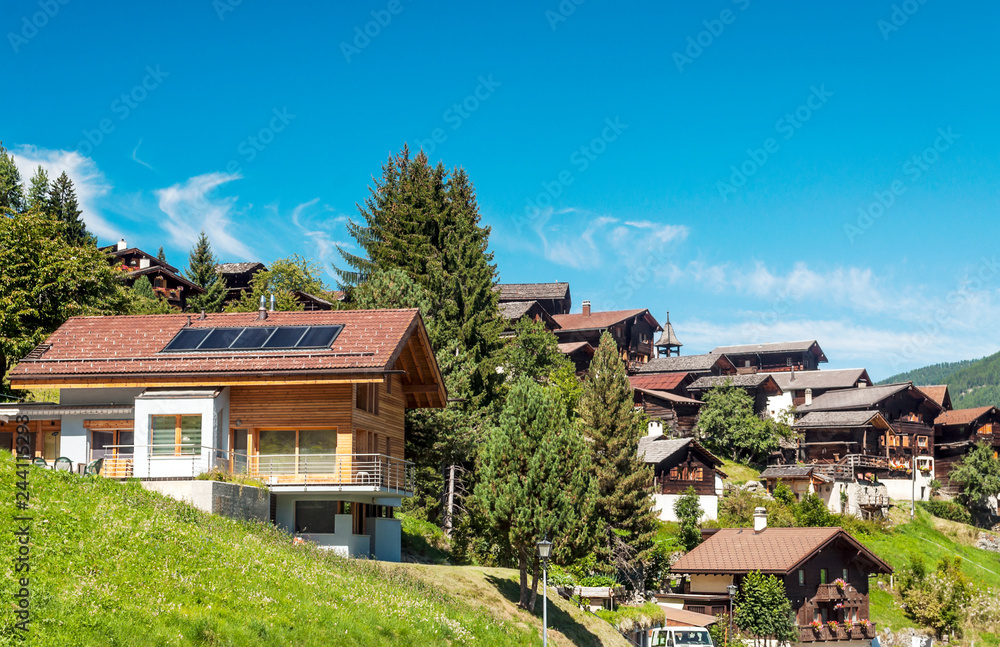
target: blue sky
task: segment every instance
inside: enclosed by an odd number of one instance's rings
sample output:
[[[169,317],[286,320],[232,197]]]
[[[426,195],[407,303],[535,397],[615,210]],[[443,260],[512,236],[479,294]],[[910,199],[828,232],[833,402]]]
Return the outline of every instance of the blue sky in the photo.
[[[1000,131],[996,126],[998,45],[994,32],[1000,6],[981,2],[925,0],[793,4],[722,0],[698,3],[611,3],[594,0],[455,4],[406,0],[282,5],[253,0],[146,3],[12,0],[4,4],[0,67],[8,93],[0,107],[0,135],[28,176],[36,164],[70,172],[84,203],[87,224],[105,244],[121,238],[153,252],[162,243],[172,263],[183,266],[194,237],[204,227],[222,260],[271,260],[297,252],[330,266],[337,244],[351,245],[344,226],[388,155],[407,142],[448,166],[464,166],[476,184],[483,221],[493,227],[492,244],[503,282],[570,281],[576,309],[588,297],[597,309],[648,307],[661,322],[667,309],[688,354],[731,343],[817,338],[836,367],[867,366],[874,377],[934,362],[996,353],[1000,265],[996,256]]]

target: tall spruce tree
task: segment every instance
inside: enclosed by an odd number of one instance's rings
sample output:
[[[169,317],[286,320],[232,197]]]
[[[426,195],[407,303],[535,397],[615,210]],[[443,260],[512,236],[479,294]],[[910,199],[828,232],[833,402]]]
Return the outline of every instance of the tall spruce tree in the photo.
[[[48,175],[44,168],[38,166],[36,171],[30,181],[27,199],[27,204],[28,208],[43,213],[47,212],[49,207],[49,198],[50,184]]]
[[[203,310],[209,313],[221,312],[226,294],[226,286],[224,278],[216,272],[216,268],[218,263],[212,251],[210,242],[205,232],[201,231],[198,239],[189,255],[189,265],[185,273],[188,279],[205,290],[204,294],[189,296],[188,301],[188,308],[197,311]]]
[[[556,559],[568,560],[581,555],[588,549],[587,540],[593,538],[593,508],[596,490],[589,464],[590,452],[578,429],[569,424],[560,397],[550,388],[543,387],[527,377],[522,377],[514,384],[495,428],[491,429],[481,455],[481,477],[475,488],[475,499],[494,535],[515,553],[520,573],[519,606],[533,611],[537,589],[538,569],[535,543],[547,534],[553,542]],[[529,568],[533,575],[531,585],[527,585]]]
[[[0,214],[11,215],[23,213],[26,209],[21,177],[13,158],[7,151],[0,141]]]
[[[459,168],[449,175],[443,164],[431,167],[423,151],[411,158],[407,146],[400,153],[389,157],[363,205],[358,205],[360,221],[348,223],[348,229],[361,251],[358,255],[338,247],[345,267],[335,267],[341,284],[350,291],[380,271],[400,269],[427,292],[435,324],[431,337],[453,403],[444,411],[408,413],[407,421],[408,454],[420,457],[419,474],[438,474],[430,479],[418,478],[418,501],[429,501],[432,494],[444,492],[442,474],[455,472],[449,466],[461,463],[471,467],[475,447],[486,429],[485,420],[496,405],[494,399],[499,382],[494,355],[500,345],[501,322],[494,288],[497,274],[492,255],[488,250],[489,227],[481,226],[474,190],[466,173]],[[432,518],[438,510],[424,510]]]
[[[87,231],[86,226],[81,217],[82,212],[79,206],[72,181],[65,171],[50,185],[48,211],[52,217],[63,224],[61,236],[69,244],[75,246],[82,246],[96,243],[96,239]]]
[[[166,264],[167,260],[165,252],[163,246],[161,245],[158,250],[157,255],[157,259],[162,263]]]
[[[638,442],[646,433],[648,424],[644,413],[634,408],[632,391],[616,344],[610,334],[605,331],[592,360],[579,402],[579,423],[584,434],[591,442],[594,470],[599,494],[596,505],[596,514],[607,526],[597,550],[599,557],[612,564],[638,588],[642,579],[642,565],[650,559],[657,525],[652,496],[653,474],[652,466],[643,463],[638,456]]]

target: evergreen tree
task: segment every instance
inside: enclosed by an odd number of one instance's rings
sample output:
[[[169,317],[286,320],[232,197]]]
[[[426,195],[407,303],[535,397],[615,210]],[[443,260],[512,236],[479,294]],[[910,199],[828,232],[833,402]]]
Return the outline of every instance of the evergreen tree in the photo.
[[[689,486],[682,496],[677,499],[674,504],[674,513],[679,522],[680,530],[679,538],[681,545],[685,551],[689,551],[696,547],[701,541],[701,534],[698,523],[704,513],[698,495],[693,486]]]
[[[136,315],[143,314],[168,314],[178,312],[178,310],[169,304],[165,299],[158,296],[147,276],[140,276],[133,284],[130,290],[132,301],[128,313]]]
[[[149,279],[145,276],[141,276],[132,284],[131,291],[135,296],[144,298],[153,299],[158,298]]]
[[[167,260],[165,252],[163,246],[161,245],[158,250],[157,255],[157,259],[162,263],[167,264]]]
[[[547,382],[552,374],[564,367],[572,365],[569,359],[558,349],[558,339],[541,324],[525,316],[514,324],[514,335],[508,339],[498,354],[497,363],[504,376],[505,384],[511,384],[521,377],[527,377],[538,382]]]
[[[959,501],[971,511],[980,514],[984,513],[988,510],[987,497],[1000,495],[1000,460],[996,459],[992,448],[987,442],[981,442],[974,447],[952,470],[950,474],[951,481],[959,486]]]
[[[13,215],[24,212],[25,206],[21,177],[13,158],[7,151],[0,141],[0,214]]]
[[[37,169],[30,181],[30,187],[28,193],[28,200],[27,205],[29,209],[33,209],[43,213],[49,211],[49,198],[50,184],[47,172],[39,165]]]
[[[49,195],[49,205],[48,209],[53,218],[63,223],[61,235],[68,244],[79,247],[90,244],[96,244],[96,239],[87,231],[85,223],[81,218],[82,212],[79,207],[72,181],[64,171],[50,186]]]
[[[209,240],[205,232],[201,231],[198,240],[189,254],[189,265],[185,273],[189,280],[205,289],[205,294],[191,295],[187,300],[189,309],[196,311],[203,310],[208,313],[214,313],[221,312],[226,295],[226,286],[224,278],[216,272],[217,261],[212,251]],[[160,253],[163,251],[161,246]]]
[[[651,557],[652,543],[658,521],[652,505],[653,468],[640,460],[638,453],[638,442],[646,433],[648,424],[645,414],[634,407],[632,390],[615,342],[609,333],[605,332],[593,357],[579,402],[579,423],[584,434],[591,442],[595,475],[599,494],[596,505],[597,516],[607,525],[598,549],[599,557],[614,562],[619,571],[626,574],[637,589],[642,581],[641,566]]]
[[[498,426],[490,431],[481,456],[481,477],[475,489],[475,496],[493,533],[515,552],[520,573],[519,607],[533,611],[538,577],[538,562],[535,549],[536,542],[546,535],[554,542],[554,558],[565,561],[582,554],[587,550],[586,539],[592,537],[593,505],[596,492],[590,471],[590,453],[582,436],[566,419],[564,408],[556,394],[527,378],[521,378],[513,386],[500,416]],[[531,585],[527,583],[529,567],[533,574]]]

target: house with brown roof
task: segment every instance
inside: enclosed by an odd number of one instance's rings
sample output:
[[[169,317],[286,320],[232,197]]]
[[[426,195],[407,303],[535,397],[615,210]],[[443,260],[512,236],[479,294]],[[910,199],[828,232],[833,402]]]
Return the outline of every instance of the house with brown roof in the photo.
[[[704,403],[668,390],[637,387],[633,381],[633,397],[636,408],[641,408],[648,418],[648,433],[652,436],[663,434],[673,438],[693,436],[697,423],[700,410]]]
[[[152,285],[154,291],[171,305],[182,310],[186,309],[188,295],[204,294],[204,289],[181,275],[180,270],[137,248],[128,246],[125,240],[121,239],[117,244],[100,248],[109,254],[110,262],[121,269],[126,284],[130,286],[141,276],[146,276]]]
[[[934,451],[936,475],[943,485],[942,490],[951,494],[957,493],[957,486],[951,482],[950,475],[956,464],[978,443],[985,442],[992,446],[996,457],[1000,451],[1000,409],[991,406],[943,411],[935,421],[935,430]],[[925,393],[927,387],[920,387]]]
[[[738,345],[717,347],[710,352],[716,355],[726,355],[741,372],[773,372],[818,370],[818,364],[828,362],[827,358],[815,339],[802,341]]]
[[[555,282],[553,283],[506,284],[498,284],[496,288],[499,291],[499,303],[531,301],[537,302],[548,314],[553,315],[569,314],[572,304],[569,282]]]
[[[714,520],[718,518],[718,504],[723,492],[723,480],[726,475],[719,469],[724,463],[692,438],[672,438],[662,435],[651,435],[640,439],[638,450],[639,457],[646,463],[654,466],[654,496],[655,508],[662,521],[678,521],[674,511],[674,503],[692,487],[699,498],[699,503],[703,511],[702,520]]]
[[[561,345],[584,342],[596,349],[599,345],[601,335],[605,332],[609,332],[616,343],[621,357],[632,373],[653,357],[653,335],[663,329],[647,309],[639,309],[615,311],[592,311],[590,301],[583,301],[582,313],[552,315],[559,328],[554,331]]]
[[[917,387],[923,392],[941,406],[943,410],[948,411],[953,409],[953,405],[950,397],[950,393],[947,385],[928,385]]]
[[[764,508],[756,508],[754,528],[730,528],[706,531],[704,541],[672,565],[671,572],[685,575],[683,586],[673,594],[686,610],[717,615],[728,613],[728,585],[740,586],[747,574],[756,571],[779,578],[783,583],[794,613],[800,642],[816,643],[870,640],[876,633],[869,614],[869,576],[892,573],[891,567],[841,528],[769,528]],[[815,622],[820,626],[816,630],[810,625]]]
[[[267,269],[263,263],[257,262],[239,262],[235,263],[221,263],[216,266],[216,271],[225,281],[227,292],[224,301],[226,305],[240,299],[242,291],[251,289],[251,280],[256,273]]]
[[[782,395],[769,398],[768,409],[771,416],[775,416],[790,407],[798,407],[805,404],[807,398],[817,397],[831,390],[862,388],[874,385],[866,370],[862,368],[849,369],[775,372],[770,373],[782,391]]]
[[[392,511],[413,493],[413,464],[406,460],[404,414],[407,409],[444,407],[447,395],[419,310],[268,312],[253,313],[87,317],[72,317],[10,371],[12,387],[60,389],[59,403],[0,405],[0,417],[28,416],[33,431],[31,453],[50,462],[59,456],[97,469],[107,478],[136,478],[158,484],[187,480],[212,470],[249,475],[266,483],[272,495],[271,518],[279,527],[342,554],[399,561],[401,531]],[[9,422],[0,431],[11,434]]]

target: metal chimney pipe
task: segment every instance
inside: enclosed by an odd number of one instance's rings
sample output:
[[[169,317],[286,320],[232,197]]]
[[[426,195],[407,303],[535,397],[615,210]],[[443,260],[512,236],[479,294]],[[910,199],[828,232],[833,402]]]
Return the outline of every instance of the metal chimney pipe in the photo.
[[[267,318],[267,311],[265,305],[265,296],[261,295],[259,308],[258,311],[258,320],[263,320]]]
[[[272,293],[270,296],[270,309],[271,313],[276,311],[276,302],[275,295]]]

